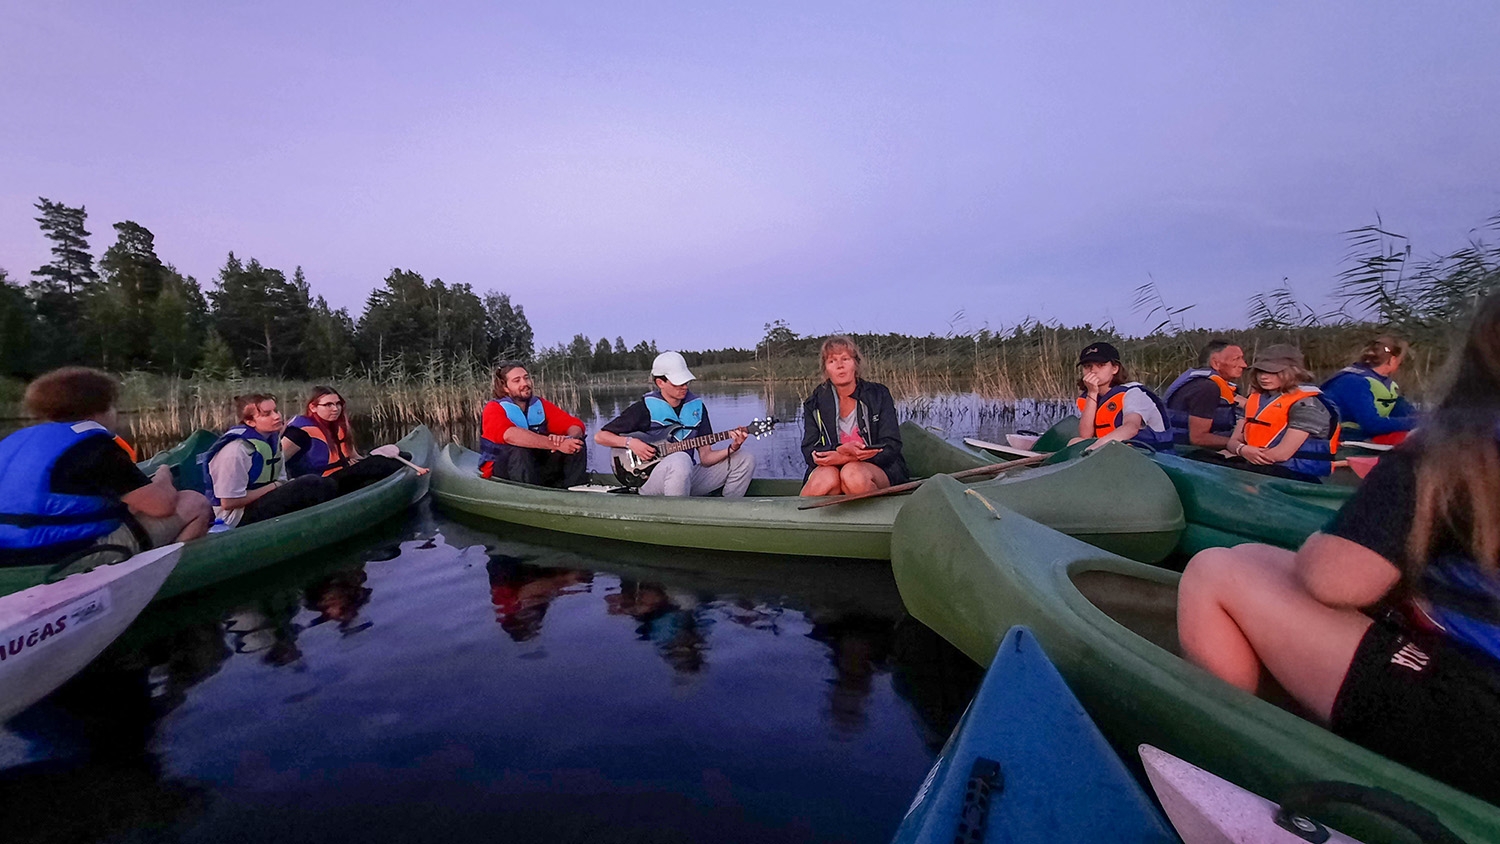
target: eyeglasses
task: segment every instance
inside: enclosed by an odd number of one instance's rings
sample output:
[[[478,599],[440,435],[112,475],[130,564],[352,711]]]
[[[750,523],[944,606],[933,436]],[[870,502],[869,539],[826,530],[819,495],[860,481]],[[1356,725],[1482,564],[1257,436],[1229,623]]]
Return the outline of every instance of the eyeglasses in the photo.
[[[341,407],[345,406],[345,401],[337,401],[335,402],[327,402],[319,403],[314,406],[319,407],[328,408],[335,407]]]

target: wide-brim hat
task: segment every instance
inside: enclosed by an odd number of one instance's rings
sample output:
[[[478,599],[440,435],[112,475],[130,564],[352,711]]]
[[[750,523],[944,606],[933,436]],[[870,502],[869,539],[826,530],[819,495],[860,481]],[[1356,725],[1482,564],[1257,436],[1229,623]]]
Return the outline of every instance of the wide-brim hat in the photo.
[[[1257,353],[1251,368],[1255,370],[1271,373],[1279,373],[1289,368],[1305,368],[1305,359],[1300,350],[1293,346],[1285,344],[1274,344]]]

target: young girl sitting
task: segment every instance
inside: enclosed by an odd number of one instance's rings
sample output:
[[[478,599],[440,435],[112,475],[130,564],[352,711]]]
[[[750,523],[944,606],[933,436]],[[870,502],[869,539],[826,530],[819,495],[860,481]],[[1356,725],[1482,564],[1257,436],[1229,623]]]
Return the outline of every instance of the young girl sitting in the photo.
[[[1279,344],[1268,347],[1257,355],[1252,366],[1253,392],[1248,396],[1239,420],[1220,461],[1241,469],[1274,476],[1313,482],[1331,473],[1333,458],[1338,446],[1338,416],[1336,408],[1311,384],[1312,376],[1305,368],[1302,354],[1293,346]]]
[[[1110,441],[1135,441],[1159,451],[1171,451],[1172,438],[1166,427],[1164,406],[1159,398],[1140,383],[1131,381],[1120,361],[1119,351],[1107,342],[1095,342],[1081,352],[1078,364],[1082,371],[1079,382],[1080,396],[1076,402],[1080,413],[1079,436],[1070,441],[1069,445],[1090,438],[1097,438],[1097,442],[1090,450]]]

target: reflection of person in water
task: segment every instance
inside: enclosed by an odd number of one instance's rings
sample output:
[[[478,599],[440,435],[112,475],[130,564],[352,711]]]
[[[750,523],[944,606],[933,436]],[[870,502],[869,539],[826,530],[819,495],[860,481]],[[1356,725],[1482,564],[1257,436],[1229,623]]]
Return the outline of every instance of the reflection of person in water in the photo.
[[[891,656],[892,684],[894,691],[916,711],[923,727],[925,743],[932,752],[938,753],[948,739],[983,679],[984,670],[938,634],[910,616],[905,616],[893,627]]]
[[[275,666],[289,665],[302,657],[295,638],[303,628],[291,621],[301,607],[298,592],[287,590],[263,596],[254,606],[245,607],[229,615],[225,630],[233,642],[234,652],[244,654],[263,653],[262,662]]]
[[[697,603],[688,596],[678,599],[692,605],[686,608],[671,598],[661,584],[621,580],[620,592],[605,596],[607,611],[609,615],[628,615],[639,622],[636,632],[639,638],[653,643],[664,660],[677,672],[686,674],[699,673],[706,664],[705,655],[708,647],[705,628],[713,622],[699,613]]]
[[[887,670],[892,638],[892,622],[888,619],[853,614],[815,623],[809,637],[830,647],[830,660],[836,672],[830,690],[830,714],[837,731],[846,734],[860,733],[867,724],[866,705],[877,673]]]
[[[491,600],[496,610],[496,618],[502,629],[515,642],[528,641],[539,636],[542,621],[554,598],[574,591],[586,591],[586,585],[592,582],[592,572],[525,564],[522,558],[492,552],[486,567],[491,588]],[[584,584],[585,590],[572,589]]]
[[[369,602],[373,594],[371,589],[364,586],[367,576],[362,565],[333,573],[307,588],[304,597],[307,607],[320,613],[319,617],[310,623],[310,627],[334,621],[341,635],[350,635],[367,629],[374,623],[369,621],[355,625],[360,609]]]

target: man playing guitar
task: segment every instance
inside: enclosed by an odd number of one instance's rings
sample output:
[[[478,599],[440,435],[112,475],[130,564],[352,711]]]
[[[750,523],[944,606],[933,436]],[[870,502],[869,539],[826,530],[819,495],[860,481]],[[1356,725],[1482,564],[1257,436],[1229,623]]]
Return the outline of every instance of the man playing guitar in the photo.
[[[643,460],[653,459],[657,452],[652,442],[665,436],[677,441],[713,433],[708,413],[701,399],[688,390],[687,384],[694,379],[681,354],[671,350],[658,355],[652,365],[652,378],[656,389],[630,406],[595,434],[595,442],[604,447],[629,449]],[[704,445],[693,452],[678,452],[661,459],[639,491],[642,495],[702,496],[722,487],[724,497],[743,497],[750,482],[754,468],[753,454],[739,453],[748,435],[742,430],[729,431],[729,446],[723,450]]]

